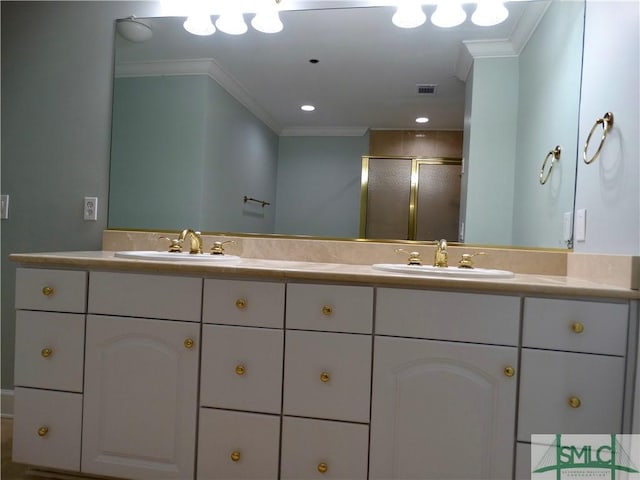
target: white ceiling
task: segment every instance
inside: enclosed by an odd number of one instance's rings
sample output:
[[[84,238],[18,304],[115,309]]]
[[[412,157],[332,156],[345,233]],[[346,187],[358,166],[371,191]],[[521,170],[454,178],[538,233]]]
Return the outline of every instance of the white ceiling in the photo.
[[[498,46],[502,54],[512,55],[518,52],[543,13],[547,2],[507,2],[510,15],[507,21],[495,27],[477,27],[468,20],[462,25],[451,29],[437,28],[429,22],[415,29],[399,29],[390,22],[395,9],[391,7],[341,8],[280,12],[285,30],[276,34],[263,34],[250,28],[247,34],[238,36],[228,35],[219,31],[208,37],[197,37],[186,32],[182,26],[185,17],[151,19],[153,38],[145,43],[133,43],[116,36],[116,76],[208,73],[275,131],[282,134],[328,134],[362,132],[366,129],[428,129],[461,130],[463,125],[465,80],[470,62],[469,49],[476,55],[494,55]],[[438,84],[435,96],[417,95],[416,84]],[[312,8],[320,3],[316,1],[289,0],[289,7]],[[318,107],[313,113],[301,112],[299,106],[309,103]],[[414,122],[417,116],[428,116],[431,122],[422,127]],[[436,6],[426,5],[423,9],[429,18]],[[322,5],[342,5],[346,3],[323,1]],[[470,17],[473,5],[464,5]],[[472,42],[471,48],[465,48],[463,42]],[[310,58],[320,60],[317,64],[309,63]],[[353,5],[366,2],[346,2]],[[251,16],[245,15],[248,24]]]

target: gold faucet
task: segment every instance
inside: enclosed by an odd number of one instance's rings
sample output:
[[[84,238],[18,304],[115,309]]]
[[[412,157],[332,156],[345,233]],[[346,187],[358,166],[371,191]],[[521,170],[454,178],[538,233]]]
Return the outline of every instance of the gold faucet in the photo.
[[[434,260],[434,267],[448,267],[448,260],[447,243],[445,239],[440,239],[442,240],[436,241],[437,245]]]
[[[184,229],[181,233],[178,238],[179,241],[182,242],[188,237],[190,237],[190,254],[199,254],[203,253],[201,236],[201,232],[190,229]]]

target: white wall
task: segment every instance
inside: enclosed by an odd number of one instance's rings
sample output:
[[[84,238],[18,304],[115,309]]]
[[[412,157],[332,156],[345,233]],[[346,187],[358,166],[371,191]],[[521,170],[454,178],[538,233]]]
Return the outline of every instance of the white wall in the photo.
[[[575,252],[640,255],[640,83],[639,79],[640,65],[639,36],[640,2],[634,1],[588,0],[586,10],[585,37],[582,92],[581,96],[579,150],[576,199],[576,209],[586,209],[586,236],[584,242],[574,242]],[[588,166],[582,161],[582,147],[594,122],[609,111],[614,113],[614,125],[607,138],[599,158]],[[589,153],[594,153],[603,130],[598,129],[593,138]]]

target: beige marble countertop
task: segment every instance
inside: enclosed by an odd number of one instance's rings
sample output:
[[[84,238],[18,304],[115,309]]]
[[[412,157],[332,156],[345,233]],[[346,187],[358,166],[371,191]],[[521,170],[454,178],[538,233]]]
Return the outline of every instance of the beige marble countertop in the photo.
[[[640,299],[640,291],[608,285],[571,277],[534,274],[519,274],[507,279],[470,279],[438,278],[385,272],[374,269],[368,265],[242,258],[236,263],[226,264],[137,260],[114,257],[114,251],[82,251],[78,252],[18,253],[9,255],[10,260],[25,266],[40,267],[57,267],[114,270],[121,271],[211,276],[237,278],[251,277],[260,279],[354,283],[384,286],[399,286],[413,288],[459,290],[488,292],[626,299]]]

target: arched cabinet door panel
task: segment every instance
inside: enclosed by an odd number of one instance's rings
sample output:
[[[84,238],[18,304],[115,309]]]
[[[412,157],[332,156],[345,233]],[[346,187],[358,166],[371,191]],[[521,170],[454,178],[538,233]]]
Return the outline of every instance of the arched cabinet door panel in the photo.
[[[86,358],[83,427],[82,472],[134,479],[192,478],[194,469],[197,403],[197,380],[200,325],[196,323],[93,315],[87,317]]]
[[[412,339],[377,337],[375,342],[371,430],[370,479],[376,479],[508,479],[512,475],[517,375],[517,348]]]

